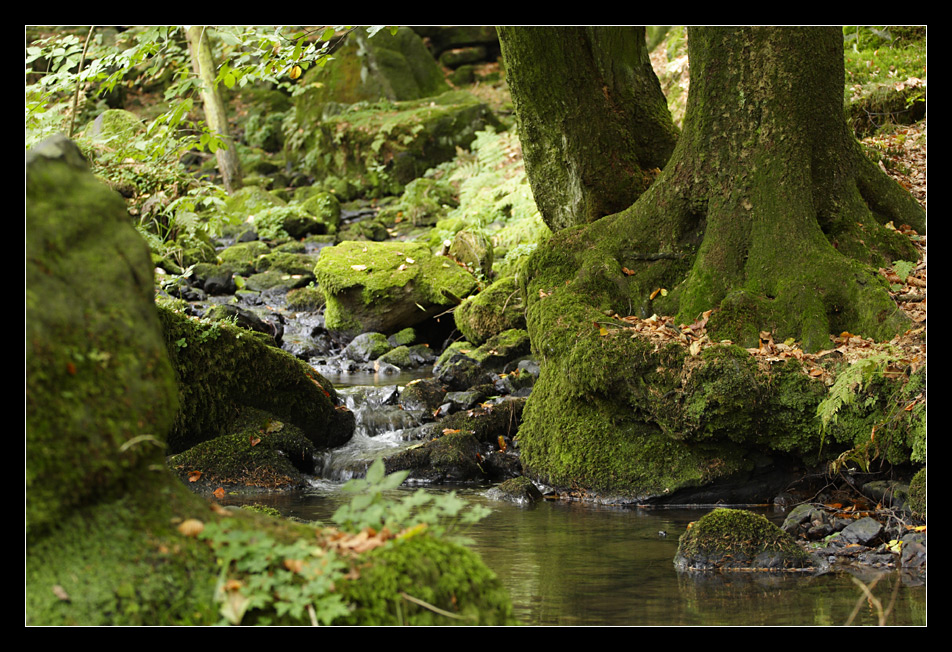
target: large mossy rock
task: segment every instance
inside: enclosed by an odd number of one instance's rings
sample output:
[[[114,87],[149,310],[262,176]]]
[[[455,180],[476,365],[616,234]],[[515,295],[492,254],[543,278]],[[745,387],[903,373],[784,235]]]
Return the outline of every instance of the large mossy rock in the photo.
[[[26,511],[28,534],[47,529],[81,505],[118,490],[126,474],[139,470],[162,448],[161,437],[173,420],[177,405],[174,375],[166,356],[153,303],[152,267],[148,247],[131,224],[122,199],[90,174],[76,146],[61,136],[41,143],[26,156],[25,296],[27,458],[26,473]]]
[[[800,548],[791,536],[762,516],[745,510],[727,509],[716,509],[690,525],[688,530],[681,536],[675,562],[676,567],[680,570],[704,571],[715,570],[758,570],[769,571],[810,569],[815,565],[810,556]]]
[[[164,438],[177,410],[177,393],[153,301],[152,265],[146,244],[133,228],[122,199],[90,174],[77,148],[60,135],[43,142],[26,155],[25,290],[26,326],[26,512],[25,612],[27,624],[166,624],[214,621],[217,608],[213,600],[217,570],[206,547],[189,544],[174,526],[187,517],[207,518],[211,510],[163,470]]]
[[[322,106],[328,103],[347,104],[385,99],[393,101],[412,100],[439,94],[449,90],[441,69],[425,46],[421,38],[408,28],[398,28],[395,34],[383,29],[372,36],[360,28],[348,36],[344,46],[334,54],[334,60],[329,66],[311,68],[303,78],[304,92],[299,95],[296,102],[299,120],[310,121],[319,116]]]
[[[482,344],[491,337],[503,331],[515,328],[526,329],[525,306],[521,288],[517,285],[515,277],[507,276],[500,279],[481,292],[466,299],[454,312],[454,318],[456,325],[466,340],[478,345]]]
[[[399,195],[411,181],[423,175],[427,170],[455,157],[458,148],[466,149],[476,139],[476,133],[499,123],[487,105],[469,93],[462,91],[450,91],[439,95],[418,100],[398,102],[388,101],[339,107],[336,112],[309,124],[305,132],[311,135],[303,141],[301,151],[308,153],[305,163],[316,179],[345,178],[367,196]]]
[[[227,323],[193,319],[161,305],[159,310],[169,355],[178,380],[181,407],[168,434],[169,453],[177,453],[226,433],[243,411],[252,408],[268,412],[278,420],[295,424],[318,449],[325,449],[342,445],[350,439],[356,427],[353,414],[337,404],[337,396],[332,384],[304,362],[273,346],[266,335],[249,331]]]
[[[328,329],[352,337],[368,331],[390,334],[419,323],[457,304],[477,288],[476,278],[449,258],[432,255],[428,247],[422,244],[394,242],[382,243],[349,241],[322,250],[314,272],[326,298],[325,324]]]
[[[216,551],[197,534],[211,522],[220,523],[247,542],[262,536],[281,543],[299,540],[314,546],[319,534],[314,528],[248,512],[232,513],[191,494],[165,467],[165,436],[176,415],[177,399],[174,374],[153,300],[152,266],[145,243],[132,226],[122,200],[89,173],[76,146],[60,136],[37,146],[26,158],[25,282],[26,460],[25,620],[27,625],[209,625],[222,621],[216,587],[229,560],[216,558]],[[512,606],[500,582],[471,551],[424,534],[405,541],[395,540],[352,559],[354,569],[336,588],[348,608],[345,624],[513,624]],[[248,620],[309,624],[272,608],[247,614]],[[463,619],[445,616],[404,598],[409,594]]]

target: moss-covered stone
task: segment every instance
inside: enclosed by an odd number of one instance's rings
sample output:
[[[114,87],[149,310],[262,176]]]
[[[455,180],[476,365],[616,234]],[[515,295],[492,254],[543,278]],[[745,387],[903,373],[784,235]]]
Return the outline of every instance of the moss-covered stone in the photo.
[[[299,428],[290,423],[285,424],[266,413],[256,410],[244,410],[232,427],[230,433],[199,444],[182,453],[168,457],[167,463],[172,472],[194,491],[211,492],[222,486],[230,489],[255,488],[280,489],[306,485],[306,474],[313,474],[315,449]]]
[[[754,570],[795,570],[813,567],[811,557],[799,547],[792,537],[762,516],[745,510],[716,509],[692,524],[680,539],[675,564],[679,570],[749,569]]]
[[[151,261],[146,243],[133,228],[121,197],[91,175],[72,142],[58,137],[27,153],[25,239],[26,466],[25,471],[27,533],[30,537],[53,526],[80,505],[120,490],[124,474],[143,470],[162,445],[162,436],[177,408],[175,379],[165,354],[152,301],[153,285]]]
[[[497,577],[482,564],[476,555],[467,549],[447,544],[426,536],[417,536],[396,544],[379,548],[368,555],[372,566],[361,570],[361,580],[341,587],[342,593],[356,603],[356,609],[340,624],[393,625],[516,625],[509,598]],[[425,605],[436,607],[437,611]]]
[[[363,106],[357,105],[340,114],[326,117],[313,126],[313,137],[305,142],[304,151],[322,153],[305,159],[310,172],[319,179],[330,177],[346,178],[368,196],[400,195],[408,183],[424,174],[427,170],[453,158],[458,148],[467,148],[474,139],[476,132],[498,123],[488,107],[469,93],[455,91],[421,100]]]
[[[481,480],[487,477],[480,465],[480,445],[475,436],[470,432],[461,431],[448,433],[419,445],[413,446],[386,457],[385,462],[387,473],[405,470],[409,471],[412,479],[439,483]]]
[[[238,413],[245,407],[254,407],[272,414],[280,421],[294,423],[318,449],[339,446],[349,440],[354,430],[354,415],[338,405],[333,386],[305,363],[268,344],[266,336],[241,329],[226,322],[210,323],[192,319],[160,306],[159,311],[165,335],[168,352],[178,379],[180,408],[168,437],[169,451],[175,453],[186,450],[199,443],[225,434]]]
[[[321,107],[327,103],[344,104],[385,99],[396,101],[411,100],[439,94],[448,89],[439,66],[426,49],[421,38],[408,28],[399,28],[394,35],[386,29],[370,37],[363,29],[350,35],[342,48],[334,56],[334,66],[313,67],[304,76],[302,85],[305,90],[296,101],[299,122],[308,122],[320,114]]]
[[[176,413],[176,375],[168,360],[154,301],[148,248],[130,224],[122,200],[85,171],[75,147],[60,138],[26,155],[26,460],[25,621],[27,625],[208,625],[220,622],[222,605],[216,588],[230,559],[218,559],[210,543],[196,537],[211,522],[227,522],[228,529],[281,542],[318,540],[314,528],[242,510],[230,513],[188,492],[163,464],[165,435]],[[350,606],[346,624],[446,623],[512,624],[512,607],[498,579],[469,550],[423,535],[383,546],[353,560],[354,571],[335,588]],[[301,396],[301,392],[224,366],[217,368],[254,392]],[[215,331],[178,324],[166,314],[165,321],[176,329],[172,347],[200,348]],[[190,417],[200,419],[203,408],[215,406],[192,395],[184,401]],[[447,619],[405,598],[409,594],[464,618]],[[256,620],[292,621],[287,613],[254,613]],[[210,355],[191,362],[213,366],[220,362]],[[214,372],[203,380],[222,390]],[[180,381],[201,383],[203,378],[180,376]],[[246,363],[240,354],[230,360],[239,365]],[[252,346],[254,359],[262,349]]]
[[[487,374],[500,371],[507,363],[529,354],[530,344],[528,333],[520,329],[509,329],[491,337],[479,347],[464,348],[465,342],[454,343],[442,354],[434,367],[434,375],[443,382],[459,390],[466,389],[485,380]]]
[[[145,131],[145,125],[139,117],[128,111],[120,109],[108,109],[87,125],[84,132],[85,137],[95,140],[106,141],[114,140],[121,145],[130,140],[137,135]]]
[[[306,200],[302,202],[302,207],[319,221],[335,229],[340,225],[341,219],[341,207],[339,199],[333,194],[328,192],[318,192],[310,195]]]
[[[315,269],[315,274],[327,300],[326,325],[328,329],[353,335],[369,331],[389,333],[418,324],[456,304],[476,288],[476,278],[449,259],[432,255],[425,245],[413,243],[398,243],[343,242],[337,246],[323,249]]]
[[[313,312],[317,311],[325,305],[324,293],[315,287],[303,287],[294,289],[288,292],[287,297],[287,309],[296,312]]]
[[[525,315],[525,305],[522,294],[522,289],[517,285],[514,276],[507,276],[497,281],[481,292],[468,298],[455,309],[454,318],[456,326],[467,340],[478,345],[495,335],[505,330],[526,328]]]
[[[237,243],[219,252],[219,257],[222,262],[230,265],[233,272],[243,275],[251,275],[256,269],[258,258],[269,253],[269,247],[263,242],[256,240],[254,241]]]

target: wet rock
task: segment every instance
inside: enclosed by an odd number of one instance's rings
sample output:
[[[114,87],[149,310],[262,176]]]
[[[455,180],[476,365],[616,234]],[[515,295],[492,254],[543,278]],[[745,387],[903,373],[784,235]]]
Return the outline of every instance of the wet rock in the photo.
[[[530,504],[543,500],[543,494],[530,479],[523,476],[519,476],[505,481],[494,487],[487,492],[487,496],[495,500],[504,500],[521,504]]]
[[[745,510],[725,509],[716,509],[690,525],[687,531],[681,536],[675,562],[676,567],[681,571],[690,570],[698,571],[747,569],[752,570],[788,570],[810,568],[815,565],[809,555],[800,548],[791,536],[762,516]]]
[[[853,543],[868,546],[878,539],[883,531],[883,525],[876,520],[870,517],[865,517],[856,521],[849,525],[840,532],[840,536],[841,540],[847,543]]]
[[[392,349],[386,336],[381,333],[373,332],[369,332],[360,334],[351,341],[344,350],[344,355],[353,360],[359,362],[366,362],[375,360]]]

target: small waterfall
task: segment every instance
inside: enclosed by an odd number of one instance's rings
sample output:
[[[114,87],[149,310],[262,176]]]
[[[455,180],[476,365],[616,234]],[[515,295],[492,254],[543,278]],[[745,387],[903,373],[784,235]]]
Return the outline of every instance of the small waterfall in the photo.
[[[320,476],[325,480],[343,482],[356,477],[362,477],[373,460],[383,454],[416,443],[408,440],[406,432],[421,425],[422,414],[404,410],[399,403],[400,387],[396,385],[386,386],[355,386],[338,388],[338,393],[356,417],[356,430],[351,440],[346,446],[326,452]]]

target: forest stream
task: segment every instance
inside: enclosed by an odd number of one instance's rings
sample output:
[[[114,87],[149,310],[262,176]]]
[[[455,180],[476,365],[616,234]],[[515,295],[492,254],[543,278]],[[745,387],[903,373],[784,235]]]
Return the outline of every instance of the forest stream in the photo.
[[[487,506],[493,513],[466,532],[483,561],[498,575],[509,592],[517,618],[526,625],[600,626],[727,625],[878,625],[882,608],[886,625],[925,625],[927,621],[927,593],[925,581],[893,571],[886,573],[863,567],[818,575],[749,573],[681,574],[673,565],[679,537],[689,525],[709,511],[711,506],[652,508],[615,507],[548,501],[528,506],[487,498],[487,486],[440,486],[429,489],[437,493],[454,490],[468,501]],[[277,509],[285,516],[311,521],[330,522],[331,515],[349,496],[340,490],[349,476],[348,463],[382,450],[406,444],[399,437],[399,410],[373,405],[398,386],[353,385],[374,382],[371,376],[332,379],[359,420],[353,441],[325,460],[323,477],[313,479],[311,489],[291,494],[260,495],[228,502],[253,502]],[[780,526],[786,513],[778,508],[752,508]],[[867,599],[858,581],[871,588],[874,600]],[[409,486],[396,491],[415,491],[419,486]]]

